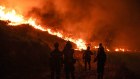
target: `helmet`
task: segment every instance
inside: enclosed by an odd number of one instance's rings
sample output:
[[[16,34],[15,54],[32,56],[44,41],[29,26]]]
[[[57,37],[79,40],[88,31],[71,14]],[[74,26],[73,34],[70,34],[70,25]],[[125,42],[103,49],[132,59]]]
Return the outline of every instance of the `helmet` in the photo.
[[[90,50],[90,46],[89,47],[88,45],[87,50]]]
[[[68,48],[72,48],[72,45],[70,41],[67,41],[66,45]]]
[[[59,43],[57,41],[55,44],[54,42],[54,47],[57,48],[59,47]]]
[[[99,46],[102,46],[102,43],[99,43]]]

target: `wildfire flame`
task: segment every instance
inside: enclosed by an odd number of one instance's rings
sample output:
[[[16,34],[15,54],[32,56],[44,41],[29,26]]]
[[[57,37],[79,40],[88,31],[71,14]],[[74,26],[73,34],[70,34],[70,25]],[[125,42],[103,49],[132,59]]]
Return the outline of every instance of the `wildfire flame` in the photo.
[[[17,25],[24,24],[28,24],[32,26],[37,29],[48,32],[49,34],[58,36],[59,37],[65,40],[68,40],[76,44],[77,45],[77,49],[79,50],[84,49],[86,49],[86,42],[82,39],[76,39],[69,37],[66,36],[62,33],[53,31],[49,28],[42,28],[44,27],[36,23],[36,19],[31,17],[27,19],[22,15],[16,12],[17,11],[13,9],[9,9],[3,6],[0,6],[0,20],[6,20],[10,21],[9,25],[16,26]]]
[[[0,20],[3,20],[8,21],[6,20],[11,21],[7,24],[10,25],[14,26],[22,24],[28,24],[35,28],[35,29],[39,29],[39,30],[48,32],[49,34],[54,35],[67,41],[70,41],[76,44],[77,46],[77,50],[85,49],[84,50],[86,49],[86,44],[87,44],[83,39],[79,38],[78,39],[66,36],[63,32],[61,32],[53,31],[53,30],[49,28],[45,28],[42,26],[38,24],[37,23],[35,18],[29,17],[31,18],[26,18],[15,10],[14,9],[10,9],[3,6],[0,6]],[[128,51],[122,48],[116,48],[115,50],[116,52],[123,51],[121,52]],[[95,49],[99,48],[99,46],[93,46],[94,50]],[[105,50],[109,51],[111,50],[107,49]]]
[[[115,50],[116,52],[121,51],[123,52],[127,51],[123,48],[116,48]]]

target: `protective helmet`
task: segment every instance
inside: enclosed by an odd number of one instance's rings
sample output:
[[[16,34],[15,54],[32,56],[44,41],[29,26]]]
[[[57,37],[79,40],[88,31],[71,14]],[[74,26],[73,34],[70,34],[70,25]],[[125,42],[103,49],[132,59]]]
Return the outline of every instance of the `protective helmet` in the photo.
[[[59,47],[59,43],[57,41],[55,44],[54,42],[54,47],[57,48]]]

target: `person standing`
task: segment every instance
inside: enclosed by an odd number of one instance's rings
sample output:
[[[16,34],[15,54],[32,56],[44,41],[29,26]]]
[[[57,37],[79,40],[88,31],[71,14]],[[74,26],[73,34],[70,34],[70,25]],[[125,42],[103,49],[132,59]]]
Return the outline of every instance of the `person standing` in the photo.
[[[75,79],[75,72],[74,74],[75,69],[74,65],[76,62],[76,61],[73,56],[74,52],[74,48],[73,50],[72,45],[70,41],[68,41],[65,46],[63,51],[64,57],[64,67],[66,78],[66,79],[70,79],[70,75],[72,79]]]
[[[90,71],[91,68],[91,62],[90,64],[91,60],[91,55],[93,55],[93,51],[92,53],[89,46],[88,45],[87,49],[83,54],[83,58],[85,66],[85,70],[87,70],[87,63]]]
[[[60,79],[60,75],[62,64],[63,59],[62,56],[62,52],[60,52],[59,48],[59,44],[56,42],[54,45],[54,49],[50,54],[50,59],[51,73],[51,79]]]
[[[103,48],[102,43],[100,43],[99,46],[97,53],[97,55],[94,61],[95,63],[97,60],[97,67],[98,79],[103,79],[104,72],[104,68],[106,60],[106,54],[104,50],[104,46]]]

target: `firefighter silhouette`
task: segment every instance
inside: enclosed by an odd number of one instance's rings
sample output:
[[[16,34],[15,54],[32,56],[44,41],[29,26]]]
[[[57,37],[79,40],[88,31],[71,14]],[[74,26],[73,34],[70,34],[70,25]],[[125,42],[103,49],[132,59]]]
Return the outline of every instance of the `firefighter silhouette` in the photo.
[[[103,48],[102,43],[100,43],[99,46],[98,50],[97,55],[94,61],[95,63],[97,60],[97,67],[98,79],[103,79],[104,72],[104,68],[106,60],[106,54],[104,50],[104,46]]]
[[[83,58],[85,66],[85,70],[87,70],[87,63],[90,71],[91,68],[91,62],[90,64],[91,60],[91,55],[93,55],[93,51],[92,53],[89,46],[88,45],[87,49],[83,54]]]
[[[62,64],[62,60],[63,60],[62,56],[62,52],[60,52],[59,48],[59,44],[56,42],[54,45],[54,49],[50,54],[50,59],[51,73],[51,79],[60,79],[60,75]]]
[[[70,41],[68,41],[65,46],[63,50],[64,58],[64,67],[66,78],[66,79],[70,79],[70,75],[72,79],[75,79],[75,74],[74,73],[75,69],[74,65],[76,62],[76,61],[73,56],[74,52],[74,49],[72,49],[72,43],[71,45]]]

